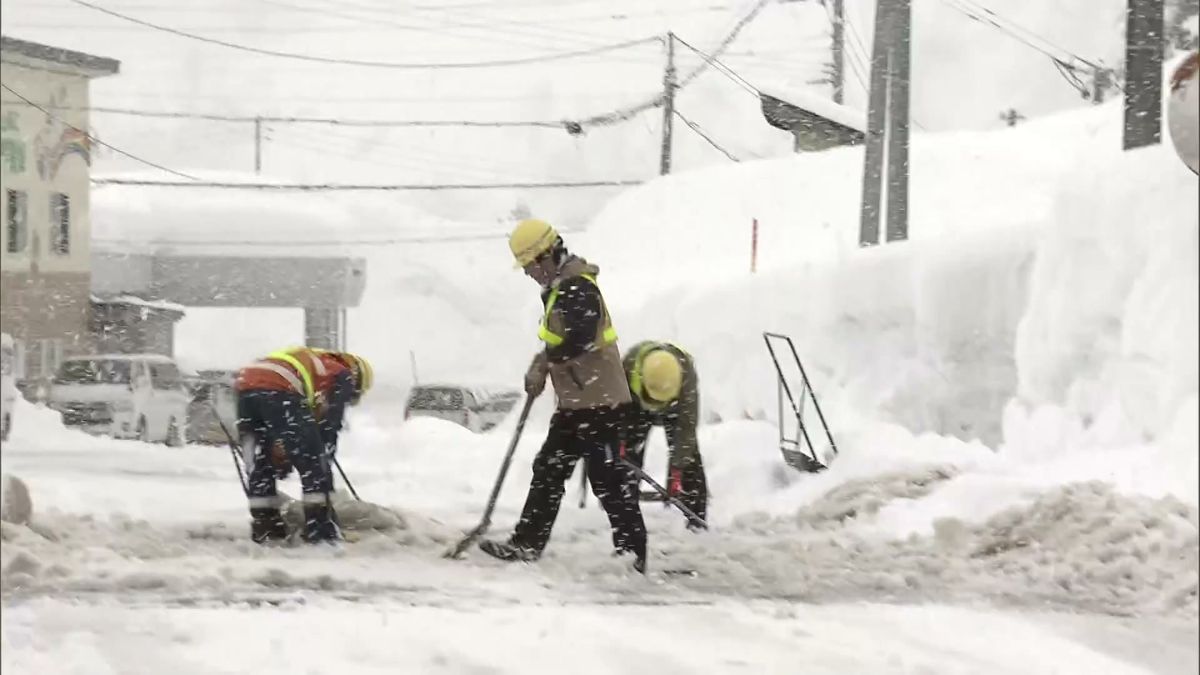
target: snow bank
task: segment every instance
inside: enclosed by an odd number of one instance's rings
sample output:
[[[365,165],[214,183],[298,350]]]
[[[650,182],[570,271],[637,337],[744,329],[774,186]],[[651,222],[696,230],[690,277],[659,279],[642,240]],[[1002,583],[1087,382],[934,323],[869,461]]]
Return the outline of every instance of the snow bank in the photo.
[[[1171,491],[1197,502],[1197,443],[1196,438],[1200,304],[1197,256],[1200,247],[1197,180],[1164,145],[1125,154],[1104,146],[1091,149],[1079,158],[1087,169],[1069,175],[1061,182],[1055,220],[1043,235],[1031,275],[1029,307],[1019,326],[1016,354],[1020,392],[1005,413],[1006,451],[1023,456],[1054,456],[1118,448],[1138,454],[1162,476],[1171,478]]]

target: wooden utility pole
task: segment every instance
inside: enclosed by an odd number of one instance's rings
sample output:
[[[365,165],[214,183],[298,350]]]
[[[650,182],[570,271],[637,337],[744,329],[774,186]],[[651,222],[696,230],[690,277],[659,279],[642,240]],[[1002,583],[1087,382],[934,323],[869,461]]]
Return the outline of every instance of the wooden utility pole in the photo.
[[[832,53],[832,75],[833,101],[841,105],[844,101],[844,84],[845,80],[844,69],[844,0],[833,0]]]
[[[910,42],[911,34],[911,0],[878,0],[872,51],[870,85],[860,218],[860,247],[880,244],[879,232],[881,216],[885,216],[887,241],[907,239],[909,112],[909,85],[911,78]],[[887,197],[885,213],[883,209],[885,189]]]
[[[665,175],[670,173],[671,166],[672,138],[674,111],[674,99],[676,87],[676,74],[674,62],[674,47],[675,39],[673,33],[669,32],[666,37],[667,51],[667,63],[664,75],[664,108],[660,163],[660,175]]]
[[[1161,142],[1162,113],[1161,108],[1163,71],[1164,27],[1164,0],[1127,0],[1127,22],[1126,33],[1124,121],[1123,147],[1127,150]]]
[[[256,117],[254,123],[255,136],[254,147],[254,170],[257,175],[261,170],[262,146],[262,117]]]

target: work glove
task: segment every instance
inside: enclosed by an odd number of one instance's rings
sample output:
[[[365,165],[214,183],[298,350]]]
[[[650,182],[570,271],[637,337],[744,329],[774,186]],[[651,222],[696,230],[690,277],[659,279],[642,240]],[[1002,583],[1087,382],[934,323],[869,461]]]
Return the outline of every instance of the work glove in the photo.
[[[539,352],[533,359],[525,376],[524,381],[524,389],[527,396],[531,399],[537,398],[541,394],[545,387],[545,382],[549,369],[548,362],[544,352]]]
[[[269,456],[269,460],[273,468],[277,480],[281,480],[289,476],[293,468],[291,461],[287,454],[283,444],[281,440],[275,440],[271,445],[268,452]]]

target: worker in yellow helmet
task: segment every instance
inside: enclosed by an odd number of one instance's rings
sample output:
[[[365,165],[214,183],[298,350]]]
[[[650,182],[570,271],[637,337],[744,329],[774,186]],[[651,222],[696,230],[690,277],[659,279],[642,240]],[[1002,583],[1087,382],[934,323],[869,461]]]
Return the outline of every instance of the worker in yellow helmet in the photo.
[[[555,391],[557,406],[544,444],[534,460],[532,480],[522,514],[511,537],[505,542],[483,540],[479,548],[502,560],[536,561],[547,544],[569,477],[582,456],[595,494],[607,513],[617,554],[633,553],[633,569],[644,574],[646,566],[646,532],[635,489],[628,468],[620,463],[620,434],[623,410],[632,401],[621,363],[616,332],[597,282],[598,268],[568,251],[555,229],[544,221],[529,219],[517,223],[508,242],[517,266],[540,285],[543,313],[538,336],[543,345],[534,358],[525,377],[525,391],[531,399],[541,394],[548,375]]]
[[[625,355],[623,362],[634,404],[627,417],[624,436],[629,460],[639,466],[643,464],[646,440],[653,426],[663,427],[669,446],[667,490],[670,494],[677,497],[703,520],[707,518],[707,484],[696,433],[699,420],[699,386],[694,360],[683,348],[670,343],[645,341],[633,346]],[[689,520],[688,527],[694,529],[701,525]]]

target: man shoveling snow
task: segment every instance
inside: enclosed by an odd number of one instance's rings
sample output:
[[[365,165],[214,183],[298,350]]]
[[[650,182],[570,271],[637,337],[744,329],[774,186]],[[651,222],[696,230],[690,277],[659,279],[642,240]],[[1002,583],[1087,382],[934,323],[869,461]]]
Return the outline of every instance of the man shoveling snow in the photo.
[[[280,510],[282,504],[277,492],[276,480],[286,476],[294,466],[300,474],[304,515],[303,539],[308,542],[333,542],[341,537],[330,495],[333,489],[330,461],[335,452],[346,405],[355,405],[371,384],[372,372],[368,363],[357,355],[301,347],[278,351],[241,369],[235,385],[238,395],[238,428],[244,447],[254,448],[244,456],[248,467],[246,489],[251,516],[251,538],[258,543],[287,540],[288,529]]]
[[[646,563],[646,532],[637,496],[627,468],[620,461],[620,430],[622,407],[631,403],[615,330],[596,281],[597,267],[568,252],[556,231],[547,222],[526,219],[517,225],[510,238],[510,247],[519,267],[541,286],[544,314],[538,336],[546,347],[534,357],[525,379],[525,391],[531,400],[542,392],[549,374],[558,401],[545,442],[535,458],[532,480],[522,514],[511,537],[505,542],[485,540],[478,545],[484,552],[505,561],[538,560],[548,542],[568,480],[577,461],[584,456],[592,489],[608,515],[617,554],[634,553],[634,569],[644,574]]]

